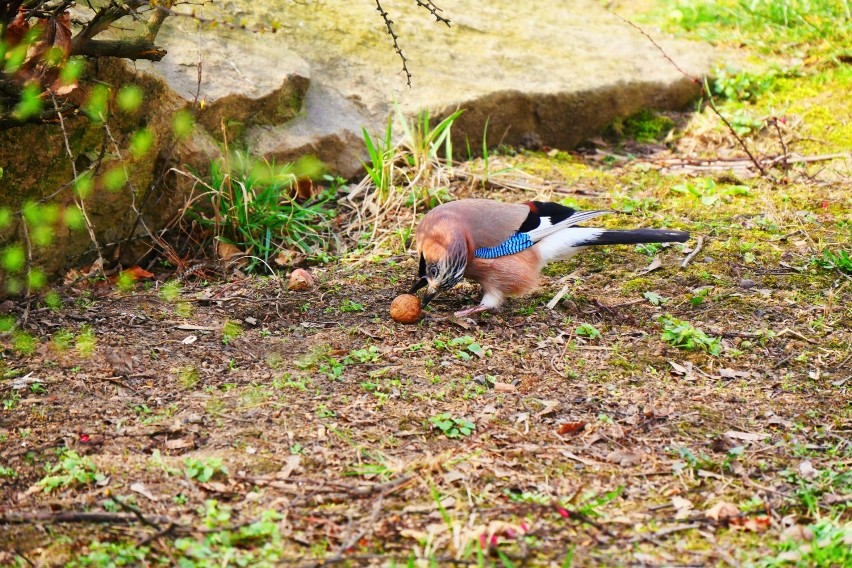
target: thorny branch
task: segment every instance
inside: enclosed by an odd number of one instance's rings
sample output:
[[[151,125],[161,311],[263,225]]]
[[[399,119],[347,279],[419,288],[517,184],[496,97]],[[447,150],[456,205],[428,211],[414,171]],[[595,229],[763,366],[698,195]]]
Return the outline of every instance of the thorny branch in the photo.
[[[761,163],[752,153],[743,139],[735,130],[729,121],[723,115],[716,105],[715,100],[706,81],[703,81],[693,76],[678,65],[658,43],[642,28],[630,20],[623,17],[615,12],[615,16],[635,29],[649,40],[654,47],[658,50],[667,61],[671,64],[685,77],[697,85],[701,87],[707,98],[709,106],[713,111],[722,121],[733,136],[737,141],[761,175],[765,177],[771,177]]]
[[[395,51],[402,61],[402,69],[406,75],[407,86],[411,89],[411,81],[412,75],[409,70],[407,64],[409,60],[404,54],[399,44],[399,37],[393,27],[394,22],[390,19],[389,14],[383,7],[380,0],[376,0],[377,10],[380,14],[385,24],[388,33],[392,38]],[[449,27],[451,23],[449,19],[438,13],[443,11],[430,0],[415,0],[418,6],[427,10],[435,17],[437,21],[445,24]]]

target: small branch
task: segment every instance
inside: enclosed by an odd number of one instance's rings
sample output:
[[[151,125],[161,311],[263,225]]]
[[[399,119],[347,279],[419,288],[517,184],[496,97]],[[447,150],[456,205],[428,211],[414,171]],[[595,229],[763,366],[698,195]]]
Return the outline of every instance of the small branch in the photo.
[[[443,23],[450,27],[451,23],[450,20],[437,13],[443,10],[437,6],[430,0],[415,0],[415,1],[419,7],[422,7],[429,11],[436,19],[436,21]]]
[[[705,240],[705,236],[699,236],[697,239],[696,245],[692,251],[688,255],[681,264],[681,268],[686,268],[686,267],[702,249]]]
[[[783,137],[779,123],[782,120],[777,117],[773,117],[769,120],[769,124],[775,127],[779,140],[782,150],[782,154],[781,159],[783,168],[785,175],[789,172],[788,153],[788,148],[786,143]]]
[[[144,60],[159,61],[166,55],[167,51],[155,45],[145,37],[139,37],[129,40],[91,40],[75,45],[72,49],[71,55],[80,55],[96,57],[115,57],[133,60]]]
[[[635,29],[649,40],[669,63],[673,65],[683,76],[701,87],[708,100],[708,104],[713,111],[722,121],[728,129],[731,134],[748,156],[753,164],[763,177],[769,177],[759,160],[754,156],[744,141],[729,122],[718,109],[715,102],[706,80],[702,81],[688,73],[675,62],[666,52],[646,31],[636,24],[614,12],[615,16]]]
[[[406,75],[407,83],[408,87],[411,88],[411,80],[412,76],[407,66],[408,59],[404,55],[398,42],[398,36],[392,27],[393,21],[389,18],[389,14],[383,8],[381,4],[381,0],[376,0],[377,11],[379,11],[384,22],[388,33],[393,38],[394,49],[401,59],[402,61],[402,68]]]
[[[140,521],[136,515],[127,513],[87,512],[60,512],[56,513],[44,512],[10,512],[0,515],[0,524],[62,523],[96,523],[119,524],[132,524]],[[148,517],[148,520],[164,524],[175,523],[169,517]]]

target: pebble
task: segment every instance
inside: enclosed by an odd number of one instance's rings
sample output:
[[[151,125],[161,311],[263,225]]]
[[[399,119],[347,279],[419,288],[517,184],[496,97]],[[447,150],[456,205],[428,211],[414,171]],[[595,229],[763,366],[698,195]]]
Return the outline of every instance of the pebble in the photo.
[[[748,279],[742,279],[739,283],[739,287],[745,289],[750,289],[756,286],[757,284],[754,280]]]

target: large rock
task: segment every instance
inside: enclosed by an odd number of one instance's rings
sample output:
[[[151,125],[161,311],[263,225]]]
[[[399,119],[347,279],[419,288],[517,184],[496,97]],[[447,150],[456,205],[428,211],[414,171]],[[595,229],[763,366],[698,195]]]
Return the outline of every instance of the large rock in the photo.
[[[383,130],[395,99],[407,117],[427,108],[437,120],[461,107],[466,112],[455,123],[456,148],[480,148],[488,119],[488,143],[539,144],[568,148],[595,134],[617,117],[629,115],[643,108],[681,109],[700,89],[672,65],[649,39],[592,0],[570,2],[495,0],[460,0],[446,5],[443,14],[453,21],[449,29],[412,2],[387,4],[413,77],[410,90],[381,18],[370,1],[286,3],[264,0],[226,3],[221,13],[209,8],[205,15],[224,21],[246,21],[250,27],[268,27],[272,21],[284,21],[278,34],[243,34],[243,42],[277,47],[267,66],[282,75],[294,59],[287,53],[295,51],[309,64],[311,80],[305,112],[293,121],[248,127],[245,141],[257,153],[281,160],[293,160],[305,151],[313,152],[345,178],[356,173],[365,155],[360,143],[362,126],[375,133]],[[713,53],[705,46],[657,38],[666,53],[691,75],[700,77],[710,69]],[[170,28],[161,37],[168,48],[174,34]],[[207,74],[207,80],[221,82],[222,77]],[[199,38],[219,31],[196,31]],[[301,62],[292,71],[301,72]]]

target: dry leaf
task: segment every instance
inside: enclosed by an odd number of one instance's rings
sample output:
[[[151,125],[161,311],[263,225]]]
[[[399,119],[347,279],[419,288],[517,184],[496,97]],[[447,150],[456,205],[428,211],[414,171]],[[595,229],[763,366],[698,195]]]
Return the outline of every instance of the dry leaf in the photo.
[[[745,441],[751,442],[758,441],[770,438],[770,435],[765,433],[753,433],[729,430],[724,433],[725,436],[735,439]]]
[[[812,529],[807,526],[797,524],[789,527],[784,530],[781,535],[782,539],[787,540],[794,540],[806,542],[812,541],[814,536]]]
[[[740,514],[739,508],[735,505],[727,502],[720,502],[715,505],[705,512],[705,516],[710,519],[718,522],[725,521],[732,518],[738,517]]]
[[[147,271],[136,265],[135,265],[123,271],[122,270],[122,274],[133,279],[134,281],[148,278],[152,278],[155,276],[152,272]]]
[[[156,501],[159,499],[149,491],[144,484],[140,482],[137,482],[130,485],[130,490],[140,494],[152,501]]]
[[[629,450],[615,450],[606,455],[606,461],[623,466],[630,466],[642,462],[642,455],[636,452]]]
[[[220,259],[227,262],[237,256],[241,256],[245,254],[240,248],[235,245],[220,240],[217,244],[217,254]]]
[[[517,387],[509,383],[495,382],[492,389],[496,392],[517,392]]]
[[[746,531],[749,531],[759,533],[765,532],[770,526],[770,520],[768,516],[762,516],[760,517],[745,518],[743,517],[733,517],[729,519],[729,523],[732,527],[736,527]]]
[[[555,411],[559,406],[559,402],[552,400],[539,400],[545,406],[542,410],[535,414],[535,418],[540,418]]]
[[[586,424],[586,421],[577,421],[575,422],[569,422],[561,424],[558,428],[556,432],[560,435],[571,434],[575,434],[583,430]]]
[[[639,275],[646,274],[657,269],[661,267],[661,262],[658,256],[655,256],[651,263],[646,267],[637,271],[636,274]]]

